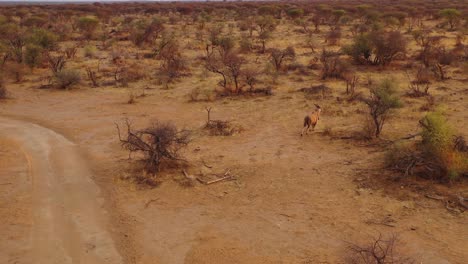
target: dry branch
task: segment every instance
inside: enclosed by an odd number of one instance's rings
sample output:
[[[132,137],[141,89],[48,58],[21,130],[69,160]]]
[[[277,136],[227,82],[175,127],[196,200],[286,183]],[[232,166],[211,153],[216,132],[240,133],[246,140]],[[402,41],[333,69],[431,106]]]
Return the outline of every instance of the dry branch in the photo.
[[[204,180],[199,177],[197,177],[197,180],[202,183],[206,185],[208,185],[223,181],[226,180],[234,178],[232,177],[234,176],[230,175],[230,170],[227,170],[222,177],[218,178],[213,180],[207,181]]]
[[[119,138],[122,148],[128,150],[130,154],[133,152],[141,152],[144,156],[143,160],[145,163],[145,170],[150,173],[154,174],[160,170],[160,166],[162,162],[175,162],[186,161],[180,156],[180,151],[190,143],[190,131],[186,130],[179,130],[171,123],[162,123],[155,121],[150,127],[139,130],[133,130],[130,123],[127,118],[125,124],[127,129],[126,133],[126,137],[122,137],[120,129],[118,124],[116,124]]]

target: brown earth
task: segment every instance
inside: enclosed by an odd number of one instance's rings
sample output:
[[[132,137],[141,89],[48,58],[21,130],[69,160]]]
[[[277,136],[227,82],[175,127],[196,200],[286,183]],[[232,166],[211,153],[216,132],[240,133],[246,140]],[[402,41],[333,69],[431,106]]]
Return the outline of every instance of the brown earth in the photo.
[[[2,203],[2,218],[6,220],[1,231],[9,240],[3,241],[1,258],[9,263],[28,263],[33,243],[30,238],[41,224],[33,220],[37,200],[35,195],[51,194],[53,200],[63,203],[57,215],[64,218],[63,204],[73,213],[75,202],[91,204],[100,196],[94,188],[61,189],[66,185],[60,184],[58,193],[37,189],[29,175],[47,164],[47,159],[34,152],[51,145],[54,152],[49,163],[66,172],[65,167],[73,165],[72,178],[89,185],[91,179],[100,186],[111,221],[101,229],[110,232],[125,263],[307,263],[342,263],[347,244],[368,240],[379,233],[400,235],[402,252],[424,263],[463,263],[466,258],[466,214],[453,214],[437,201],[428,200],[420,193],[403,190],[404,197],[356,183],[370,177],[379,177],[381,150],[344,140],[334,140],[322,134],[324,124],[344,130],[357,126],[345,116],[334,116],[324,110],[322,123],[314,134],[300,138],[299,133],[304,106],[310,106],[301,95],[280,92],[272,98],[227,100],[214,103],[216,118],[234,120],[246,128],[243,133],[230,137],[209,137],[200,132],[188,149],[185,157],[192,162],[188,173],[211,172],[203,163],[213,165],[212,172],[221,173],[230,168],[236,180],[206,186],[198,185],[192,188],[181,187],[176,180],[183,175],[176,171],[162,176],[163,182],[158,188],[148,189],[125,180],[128,166],[127,154],[119,148],[114,125],[126,115],[140,128],[153,118],[175,121],[179,126],[197,130],[203,125],[205,115],[202,103],[187,103],[183,91],[149,90],[147,96],[134,105],[124,104],[127,94],[120,89],[105,88],[64,91],[46,91],[32,89],[32,84],[12,89],[13,99],[1,105],[2,137],[16,141],[2,141],[2,169],[2,194],[11,193]],[[84,161],[68,140],[51,131],[63,134],[87,153]],[[404,125],[405,120],[398,118],[387,127]],[[118,255],[110,248],[97,254]],[[70,237],[59,232],[57,236],[66,240]],[[466,119],[466,110],[457,118]],[[43,178],[37,178],[38,184],[44,185]],[[42,126],[50,129],[42,135]],[[70,232],[80,232],[73,225]]]
[[[214,88],[219,78],[206,72],[196,59],[205,47],[196,42],[192,33],[198,30],[192,25],[177,33],[192,68],[191,76],[182,78],[169,90],[164,89],[153,79],[144,79],[125,88],[109,86],[90,89],[85,80],[78,88],[64,91],[38,89],[47,69],[34,69],[20,85],[9,80],[6,84],[11,98],[0,102],[0,234],[0,263],[139,263],[345,263],[349,243],[366,243],[379,234],[397,234],[399,252],[421,263],[466,263],[468,239],[467,213],[448,211],[442,202],[427,198],[427,194],[468,196],[467,182],[450,185],[412,178],[399,181],[386,180],[393,174],[382,169],[382,160],[386,147],[373,142],[344,139],[362,130],[362,119],[368,111],[361,102],[344,103],[344,82],[335,80],[319,81],[318,69],[305,76],[297,73],[281,74],[276,81],[262,80],[267,84],[274,83],[274,96],[225,98],[210,102],[189,102],[188,94],[195,88]],[[177,126],[194,130],[194,139],[184,154],[190,164],[189,174],[223,173],[229,169],[236,179],[206,186],[198,183],[193,187],[183,187],[179,182],[184,177],[180,170],[170,170],[159,176],[162,182],[156,189],[136,184],[131,180],[135,173],[127,153],[120,148],[115,123],[122,123],[128,117],[137,129],[146,126],[153,119],[175,122]],[[433,83],[430,91],[438,104],[445,106],[448,120],[466,137],[468,114],[466,73],[451,68],[448,74],[452,79]],[[420,109],[426,99],[403,97],[405,106],[384,126],[383,139],[396,139],[419,131],[418,121],[426,113]],[[355,70],[360,78],[359,90],[366,94],[363,83],[370,76],[375,82],[387,76],[399,81],[402,95],[408,79],[400,61],[386,68],[359,67]],[[293,25],[280,25],[268,46],[285,48],[288,44],[296,47],[297,61],[306,65],[314,57],[300,44],[305,41],[292,31]],[[205,106],[213,106],[212,118],[231,121],[243,127],[244,132],[228,137],[210,137],[201,129],[206,119]],[[314,103],[320,103],[324,111],[315,132],[305,137],[299,136],[304,115],[313,108]],[[84,58],[81,47],[76,59],[66,65],[82,70],[84,66],[97,64],[100,57],[105,58],[103,68],[110,65],[110,51],[99,51],[95,58]],[[305,97],[298,89],[324,83],[333,91],[329,96]],[[266,55],[248,54],[255,67],[262,68],[268,63]],[[125,42],[116,44],[133,61],[138,50]],[[153,59],[137,59],[151,75],[157,66]],[[145,96],[136,99],[136,104],[127,104],[129,93],[140,94],[144,90]],[[352,36],[344,26],[342,44],[349,44]],[[454,46],[455,34],[447,33],[446,45]],[[326,29],[316,38],[320,48]],[[418,48],[413,41],[408,53],[414,54]]]

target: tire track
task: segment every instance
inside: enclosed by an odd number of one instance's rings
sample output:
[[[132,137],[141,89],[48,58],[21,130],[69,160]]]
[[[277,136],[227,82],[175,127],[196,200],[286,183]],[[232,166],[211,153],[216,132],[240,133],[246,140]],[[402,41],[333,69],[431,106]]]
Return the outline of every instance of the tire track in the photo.
[[[34,223],[31,234],[32,249],[29,255],[34,262],[40,264],[49,264],[84,263],[88,264],[107,263],[117,264],[123,261],[108,230],[108,214],[102,207],[104,201],[97,186],[91,179],[92,175],[85,161],[81,156],[76,145],[61,135],[53,131],[35,124],[0,117],[0,136],[12,139],[19,142],[27,158],[33,185],[33,211]]]

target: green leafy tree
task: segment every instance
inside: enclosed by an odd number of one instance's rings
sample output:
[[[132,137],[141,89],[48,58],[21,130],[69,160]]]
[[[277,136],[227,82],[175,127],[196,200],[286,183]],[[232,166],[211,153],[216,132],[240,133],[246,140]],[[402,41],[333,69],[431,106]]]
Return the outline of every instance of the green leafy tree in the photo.
[[[16,24],[12,23],[5,23],[0,25],[0,36],[2,36],[1,41],[7,47],[9,55],[13,56],[16,62],[21,63],[23,62],[23,48],[26,44],[24,31],[21,27]]]
[[[304,14],[304,10],[299,8],[291,8],[286,11],[286,14],[292,19],[296,19],[302,17]]]
[[[29,33],[27,39],[28,44],[36,45],[37,46],[42,48],[46,50],[52,50],[56,48],[57,46],[58,36],[52,32],[49,31],[45,29],[39,28],[33,28]]]
[[[393,110],[402,106],[402,103],[397,93],[398,89],[397,84],[393,80],[389,79],[385,79],[380,83],[370,89],[370,97],[363,99],[364,103],[368,106],[370,115],[373,121],[375,131],[374,136],[378,138],[382,131],[384,125]]]
[[[77,26],[87,40],[91,40],[93,37],[98,25],[99,25],[99,19],[93,16],[83,16],[85,17],[80,17],[77,22]]]
[[[444,9],[439,12],[440,16],[444,18],[449,23],[451,31],[452,30],[453,30],[455,26],[458,22],[460,18],[461,14],[461,13],[459,10],[451,8],[446,8],[448,9]]]
[[[354,39],[354,43],[350,45],[344,46],[343,49],[344,53],[352,57],[355,62],[361,64],[371,63],[372,49],[372,44],[368,34],[362,34],[357,36]]]
[[[369,63],[377,65],[387,65],[399,54],[406,52],[407,42],[404,36],[398,31],[385,32],[379,31],[374,31],[368,34],[363,34],[356,37],[351,45],[346,46],[342,49],[346,54],[352,57],[357,63],[364,64]]]

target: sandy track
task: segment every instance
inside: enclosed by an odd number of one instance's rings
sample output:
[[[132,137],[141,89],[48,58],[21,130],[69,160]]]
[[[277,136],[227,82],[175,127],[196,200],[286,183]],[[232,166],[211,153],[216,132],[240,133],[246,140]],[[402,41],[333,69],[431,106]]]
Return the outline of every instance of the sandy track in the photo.
[[[0,118],[0,136],[19,142],[22,149],[28,161],[29,171],[31,175],[33,192],[33,224],[31,234],[31,248],[28,258],[38,264],[69,263],[110,263],[115,264],[123,262],[107,229],[107,213],[102,207],[104,201],[96,184],[91,179],[92,175],[86,163],[81,156],[78,147],[61,135],[49,129],[34,124],[4,118]]]

